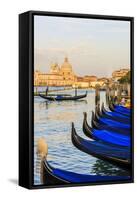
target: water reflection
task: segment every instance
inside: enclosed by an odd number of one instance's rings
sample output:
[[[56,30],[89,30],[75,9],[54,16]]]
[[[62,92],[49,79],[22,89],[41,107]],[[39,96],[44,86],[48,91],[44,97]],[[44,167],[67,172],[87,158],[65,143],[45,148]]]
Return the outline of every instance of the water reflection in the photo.
[[[106,175],[111,176],[109,175],[113,176],[117,175],[118,176],[128,176],[130,175],[130,171],[122,169],[123,168],[117,168],[115,165],[111,164],[108,162],[98,159],[94,164],[91,170],[91,173],[94,173],[98,175]]]
[[[65,107],[70,106],[72,105],[72,101],[71,100],[69,101],[49,101],[45,100],[39,103],[40,110],[42,108],[49,109],[51,107],[56,107],[57,105],[60,106],[67,106]],[[73,105],[81,104],[79,103],[87,104],[88,103],[87,100],[83,100],[85,99],[81,100],[83,99],[75,101],[74,100]]]

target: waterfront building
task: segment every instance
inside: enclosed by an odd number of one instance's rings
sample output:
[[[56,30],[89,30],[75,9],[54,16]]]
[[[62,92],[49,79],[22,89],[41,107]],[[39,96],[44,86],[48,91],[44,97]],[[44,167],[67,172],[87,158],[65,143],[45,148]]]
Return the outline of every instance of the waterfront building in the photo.
[[[34,72],[34,85],[36,86],[40,85],[47,86],[72,86],[75,81],[77,80],[77,78],[72,68],[72,66],[69,62],[67,56],[64,60],[63,64],[60,66],[56,63],[52,63],[50,67],[50,71],[49,73],[45,73],[38,71],[38,70]]]
[[[77,81],[73,83],[72,87],[75,88],[86,88],[90,87],[90,85],[89,81],[79,80],[77,80]]]
[[[125,68],[123,69],[117,70],[112,73],[112,75],[113,81],[117,81],[128,73],[130,70],[129,68]]]
[[[84,81],[94,82],[97,81],[98,77],[97,79],[97,76],[90,75],[86,75],[83,77]]]
[[[104,87],[104,85],[108,83],[110,84],[118,80],[122,77],[126,75],[129,70],[130,69],[121,69],[113,72],[112,74],[112,78],[107,78],[105,77],[99,78],[96,76],[92,75],[78,76],[74,73],[72,65],[69,62],[68,58],[66,56],[63,63],[59,67],[58,63],[52,63],[50,67],[49,73],[44,73],[38,70],[37,69],[34,73],[34,85],[37,86],[70,86],[80,88],[86,88],[90,87],[95,88],[95,87],[97,84],[101,86],[99,87]]]

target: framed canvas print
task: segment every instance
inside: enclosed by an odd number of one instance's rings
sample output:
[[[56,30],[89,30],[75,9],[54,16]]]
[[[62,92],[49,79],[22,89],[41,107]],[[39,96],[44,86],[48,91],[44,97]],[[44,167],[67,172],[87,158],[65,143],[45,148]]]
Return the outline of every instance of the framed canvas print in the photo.
[[[133,182],[134,178],[133,165],[134,161],[133,140],[133,123],[134,103],[133,98],[134,50],[133,44],[134,40],[134,21],[133,17],[114,16],[108,16],[83,14],[29,11],[19,15],[19,185],[31,189],[40,188],[106,184]]]

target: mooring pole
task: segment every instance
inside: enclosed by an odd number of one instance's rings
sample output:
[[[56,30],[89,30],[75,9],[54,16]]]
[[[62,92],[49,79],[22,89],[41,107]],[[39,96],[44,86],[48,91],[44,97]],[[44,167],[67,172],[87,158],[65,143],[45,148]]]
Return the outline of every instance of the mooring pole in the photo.
[[[127,85],[127,90],[128,96],[130,99],[130,93],[131,87],[129,83]]]
[[[77,96],[77,88],[75,86],[75,96]]]
[[[48,86],[47,86],[45,95],[47,96],[48,94]]]
[[[36,95],[38,95],[38,89],[36,85]]]
[[[110,90],[109,92],[109,86],[107,84],[106,89],[106,103],[108,106],[109,102],[109,94]]]
[[[101,86],[97,85],[95,87],[95,106],[98,107],[96,106],[100,105],[100,87]]]
[[[115,90],[114,103],[117,104],[118,102],[118,89],[116,84],[115,86]]]
[[[119,84],[117,88],[117,99],[119,105],[121,98],[122,86]]]
[[[113,101],[115,101],[114,97],[115,99],[115,85],[113,83],[111,91],[111,102],[114,103],[116,103]]]

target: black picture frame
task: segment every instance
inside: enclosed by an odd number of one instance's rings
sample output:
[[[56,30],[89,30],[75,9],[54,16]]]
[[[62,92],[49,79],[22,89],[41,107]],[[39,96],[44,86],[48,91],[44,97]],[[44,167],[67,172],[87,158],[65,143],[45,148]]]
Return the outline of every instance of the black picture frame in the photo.
[[[116,16],[99,15],[72,13],[49,12],[41,11],[29,11],[19,14],[19,185],[26,188],[30,189],[34,189],[59,187],[96,185],[112,184],[125,183],[134,183],[134,17]],[[132,163],[131,172],[131,180],[115,181],[111,181],[95,183],[78,184],[56,185],[52,186],[38,185],[33,185],[33,170],[34,166],[33,161],[34,157],[33,152],[34,130],[34,115],[33,117],[34,109],[33,91],[33,87],[34,57],[34,15],[51,16],[62,17],[81,18],[98,19],[111,20],[115,20],[130,21],[131,24],[130,29],[130,55],[131,77],[131,94],[132,116],[131,120],[132,128],[131,130],[132,134],[132,139],[131,152],[132,154],[131,159]]]

